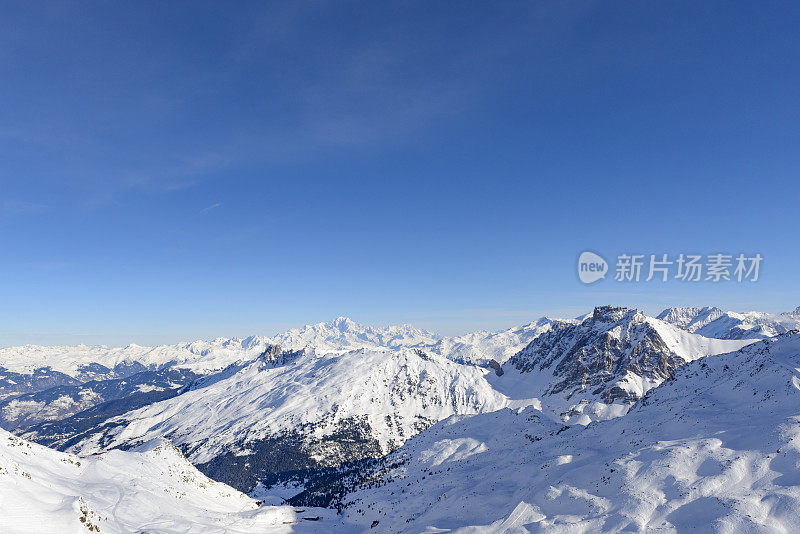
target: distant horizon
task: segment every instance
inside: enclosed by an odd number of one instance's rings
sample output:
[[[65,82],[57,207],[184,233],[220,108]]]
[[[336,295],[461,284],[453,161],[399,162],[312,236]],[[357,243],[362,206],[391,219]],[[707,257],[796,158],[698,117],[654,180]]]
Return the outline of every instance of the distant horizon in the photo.
[[[338,319],[343,318],[365,327],[386,328],[394,326],[410,326],[426,332],[444,337],[455,337],[475,332],[483,331],[498,332],[532,323],[544,318],[555,319],[574,319],[592,312],[596,307],[607,306],[617,306],[641,311],[649,317],[655,317],[668,308],[712,307],[720,309],[724,312],[744,313],[759,312],[776,315],[789,314],[800,309],[800,305],[793,309],[778,311],[759,309],[740,310],[728,309],[710,304],[701,305],[667,306],[654,311],[637,306],[617,304],[598,304],[574,315],[546,313],[527,319],[521,318],[520,322],[492,328],[476,328],[465,330],[442,330],[407,321],[383,322],[373,322],[356,319],[351,315],[339,315],[327,320],[294,324],[284,328],[276,327],[266,331],[243,334],[200,336],[169,339],[165,337],[166,341],[151,343],[144,343],[133,340],[125,342],[101,342],[91,343],[83,341],[43,343],[20,343],[0,344],[0,349],[29,345],[46,347],[61,346],[77,346],[121,348],[131,345],[146,347],[153,347],[198,342],[196,341],[208,342],[220,339],[238,339],[242,340],[252,337],[272,337],[293,330],[323,324],[332,324]],[[81,337],[81,334],[50,334],[54,336],[72,336]],[[8,335],[0,332],[0,336]],[[82,337],[92,337],[90,334]],[[124,335],[118,337],[124,340]],[[113,339],[116,335],[107,338]]]

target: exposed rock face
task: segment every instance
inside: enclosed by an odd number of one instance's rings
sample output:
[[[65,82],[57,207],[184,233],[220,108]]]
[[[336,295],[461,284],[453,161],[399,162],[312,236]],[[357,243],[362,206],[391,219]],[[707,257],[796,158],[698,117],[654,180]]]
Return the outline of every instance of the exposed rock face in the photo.
[[[672,375],[675,369],[686,362],[708,353],[739,349],[740,345],[722,346],[717,348],[703,347],[697,344],[698,336],[689,336],[664,323],[645,316],[641,311],[625,308],[604,306],[595,308],[593,315],[579,324],[561,324],[536,339],[509,361],[519,373],[552,374],[552,378],[539,394],[543,396],[558,395],[568,401],[578,394],[587,402],[600,400],[608,405],[617,401],[626,404],[634,402],[650,389]]]
[[[488,362],[488,366],[495,371],[496,376],[501,376],[504,374],[504,370],[502,368],[501,364],[499,363],[495,360],[491,360]]]

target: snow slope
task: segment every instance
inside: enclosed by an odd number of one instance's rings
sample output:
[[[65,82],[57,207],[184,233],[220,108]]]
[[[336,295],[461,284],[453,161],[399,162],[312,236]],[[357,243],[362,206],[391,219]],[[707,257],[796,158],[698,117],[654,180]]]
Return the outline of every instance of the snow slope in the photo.
[[[797,311],[783,314],[772,314],[756,311],[741,313],[725,311],[712,307],[686,307],[684,308],[668,308],[658,315],[658,318],[684,329],[708,337],[723,339],[759,339],[776,336],[790,331],[800,329],[800,315]]]
[[[484,368],[456,363],[444,357],[414,349],[360,350],[341,353],[319,354],[312,350],[293,352],[272,351],[239,368],[204,381],[180,395],[110,419],[73,440],[70,450],[84,454],[120,447],[130,447],[157,437],[166,437],[186,451],[193,464],[216,463],[206,467],[223,479],[249,491],[259,480],[259,468],[276,468],[268,459],[278,450],[284,451],[285,470],[336,465],[348,461],[385,454],[430,425],[455,413],[474,413],[499,409],[505,405],[505,397],[493,390],[484,377],[491,372]],[[250,454],[252,465],[237,465],[243,454]]]
[[[402,448],[357,476],[316,491],[331,491],[347,519],[372,532],[400,533],[437,532],[479,533],[533,532],[576,533],[603,532],[795,532],[800,522],[800,334],[793,334],[752,344],[734,353],[700,359],[678,368],[672,378],[651,391],[624,417],[582,426],[561,427],[530,406],[522,411],[503,410],[487,414],[451,417],[407,442]]]
[[[117,533],[143,532],[158,533],[210,532],[251,533],[291,532],[297,517],[292,507],[259,507],[255,501],[226,485],[210,480],[198,471],[168,442],[161,440],[153,441],[133,451],[111,451],[103,455],[81,458],[33,444],[0,429],[0,531],[11,534],[86,532]]]

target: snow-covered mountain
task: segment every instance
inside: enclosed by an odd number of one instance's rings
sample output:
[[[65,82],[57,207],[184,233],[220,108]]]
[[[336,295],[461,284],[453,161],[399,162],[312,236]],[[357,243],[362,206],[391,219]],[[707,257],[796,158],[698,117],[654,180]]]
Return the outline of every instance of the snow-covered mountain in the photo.
[[[744,313],[725,311],[715,307],[674,307],[665,310],[656,317],[676,326],[701,335],[721,339],[761,339],[800,329],[800,308],[792,312],[780,314],[774,314],[753,311]]]
[[[457,363],[447,358],[415,349],[360,349],[348,352],[320,354],[313,350],[283,351],[275,347],[252,361],[200,380],[182,394],[109,419],[77,435],[69,433],[53,442],[53,435],[25,434],[34,439],[50,440],[51,445],[86,454],[118,447],[128,448],[158,437],[166,437],[186,452],[190,460],[209,474],[249,492],[265,477],[277,473],[328,467],[365,458],[382,456],[425,428],[453,414],[491,411],[504,407],[506,400],[484,378],[493,371],[481,367]]]
[[[36,370],[49,369],[53,372],[64,374],[82,383],[93,379],[118,378],[146,368],[179,367],[202,373],[221,369],[243,358],[258,355],[270,342],[268,337],[252,336],[244,339],[234,338],[220,338],[209,341],[198,341],[152,347],[141,346],[133,344],[123,347],[90,346],[86,345],[48,347],[32,345],[0,348],[0,376],[4,371],[21,374],[33,374]]]
[[[330,322],[307,325],[298,329],[293,329],[269,338],[269,344],[281,346],[283,348],[293,350],[312,347],[319,352],[333,352],[366,349],[410,347],[430,346],[443,338],[437,334],[418,329],[409,325],[394,325],[381,328],[359,324],[346,317],[339,317]]]
[[[673,310],[660,321],[633,309],[604,306],[577,320],[544,319],[505,331],[443,337],[405,325],[382,328],[363,326],[344,318],[296,329],[276,336],[188,343],[154,348],[57,348],[53,357],[40,347],[19,347],[1,352],[0,390],[17,388],[0,399],[0,423],[29,439],[76,454],[104,453],[113,449],[133,450],[157,439],[169,439],[207,476],[277,503],[279,496],[302,505],[350,502],[341,496],[360,484],[380,485],[378,478],[402,459],[415,458],[416,435],[432,436],[451,426],[467,433],[485,424],[465,441],[455,436],[436,454],[466,459],[497,447],[513,455],[511,448],[550,439],[555,447],[567,446],[552,436],[584,435],[571,428],[622,416],[651,391],[692,361],[737,350],[756,341],[752,339],[711,339],[697,333],[730,315],[711,309]],[[348,506],[348,517],[357,522],[361,516]],[[400,446],[407,456],[390,454]],[[452,417],[450,426],[436,423]]]
[[[503,375],[490,378],[495,388],[523,406],[525,399],[535,399],[535,405],[558,420],[570,423],[586,424],[593,420],[621,416],[634,402],[671,375],[682,364],[706,356],[736,350],[754,340],[716,340],[689,333],[665,322],[645,316],[642,312],[633,309],[606,306],[595,308],[594,313],[579,324],[561,323],[539,336],[506,363]]]
[[[84,454],[134,446],[161,436],[177,444],[205,473],[245,491],[285,482],[284,476],[304,479],[353,462],[381,457],[431,425],[454,414],[472,414],[533,405],[558,422],[581,423],[622,415],[637,398],[672,374],[679,365],[702,356],[735,350],[750,341],[714,341],[682,330],[629,309],[603,307],[580,323],[544,320],[516,330],[472,338],[495,350],[504,350],[528,336],[534,340],[504,364],[478,365],[453,361],[451,346],[438,343],[432,347],[448,353],[449,357],[417,348],[402,347],[329,352],[322,353],[310,348],[288,352],[273,345],[251,361],[241,361],[216,374],[207,375],[165,399],[127,411],[119,410],[122,400],[105,409],[104,419],[91,410],[60,421],[30,426],[24,436],[60,449]]]
[[[180,388],[201,377],[187,369],[173,368],[163,368],[158,370],[146,370],[121,378],[96,379],[73,385],[61,385],[43,390],[10,396],[0,401],[0,427],[10,430],[15,430],[50,422],[71,418],[80,413],[83,419],[91,415],[109,414],[109,410],[126,411],[176,395],[180,392]],[[75,420],[70,423],[74,426]]]
[[[444,337],[432,344],[425,346],[418,346],[424,350],[444,356],[455,361],[466,363],[485,364],[493,360],[501,364],[506,361],[534,339],[540,335],[551,330],[555,325],[567,323],[571,324],[580,323],[578,319],[552,319],[545,317],[525,325],[497,332],[481,331],[453,337]]]
[[[343,316],[329,322],[309,325],[272,336],[252,336],[245,338],[219,338],[209,341],[195,341],[155,347],[146,347],[133,344],[123,347],[90,346],[86,345],[45,347],[33,345],[0,348],[0,394],[37,391],[60,385],[74,385],[89,381],[122,378],[143,370],[175,367],[202,374],[218,371],[243,360],[251,359],[273,344],[288,350],[311,348],[322,353],[369,349],[411,347],[423,349],[459,361],[505,360],[555,323],[576,321],[543,318],[529,324],[498,332],[483,331],[452,337],[441,336],[409,325],[395,325],[384,327],[363,326]]]
[[[705,307],[672,307],[664,310],[656,317],[659,319],[694,333],[695,332],[724,315],[724,311],[716,307],[707,306]]]
[[[360,325],[343,316],[330,322],[310,325],[270,337],[255,336],[150,347],[134,345],[118,348],[79,346],[69,347],[24,346],[0,349],[0,427],[11,429],[55,422],[89,410],[80,417],[84,426],[88,416],[94,419],[99,413],[120,413],[177,394],[180,388],[201,376],[208,376],[251,360],[273,345],[288,350],[310,348],[319,353],[339,353],[361,349],[378,350],[404,347],[417,348],[463,363],[486,364],[492,360],[502,362],[559,321],[547,319],[499,332],[480,332],[454,337],[444,337],[406,325],[379,328]]]
[[[226,485],[209,479],[184,459],[180,452],[165,440],[154,440],[133,451],[111,451],[102,455],[80,457],[56,451],[24,440],[0,429],[0,531],[9,534],[84,532],[119,533],[144,532],[174,533],[187,532],[273,533],[294,532],[293,526],[301,519],[291,507],[261,507],[252,499]]]
[[[344,511],[344,519],[372,532],[400,533],[435,532],[795,532],[800,516],[800,334],[790,334],[749,345],[738,352],[699,359],[678,368],[671,379],[650,391],[626,416],[583,426],[561,427],[533,407],[467,416],[454,416],[410,440],[396,452],[328,485],[309,489],[296,500],[330,500]]]

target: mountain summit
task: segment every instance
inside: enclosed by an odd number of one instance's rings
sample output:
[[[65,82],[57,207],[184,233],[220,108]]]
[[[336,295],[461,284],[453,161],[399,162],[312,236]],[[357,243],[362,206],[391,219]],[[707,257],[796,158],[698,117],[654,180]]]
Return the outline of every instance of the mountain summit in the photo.
[[[753,340],[731,341],[713,340],[689,333],[665,322],[645,316],[641,311],[622,307],[603,306],[595,308],[591,316],[579,324],[562,323],[539,336],[511,359],[506,367],[510,371],[504,377],[492,380],[499,389],[513,398],[535,397],[541,401],[543,411],[548,408],[565,422],[582,423],[624,414],[628,407],[648,391],[670,377],[680,365],[704,356],[737,350]]]

